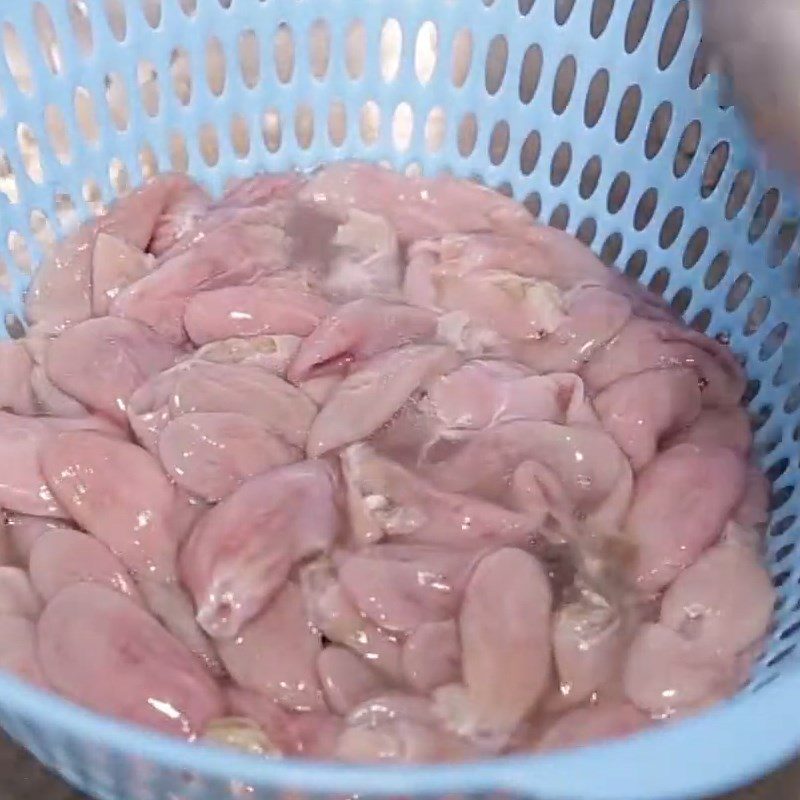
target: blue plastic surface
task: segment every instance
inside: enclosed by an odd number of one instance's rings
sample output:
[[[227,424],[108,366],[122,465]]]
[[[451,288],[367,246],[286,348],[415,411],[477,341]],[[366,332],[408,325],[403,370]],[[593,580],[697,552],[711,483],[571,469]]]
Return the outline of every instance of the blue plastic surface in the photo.
[[[104,719],[0,675],[0,721],[9,733],[80,788],[104,800],[220,799],[238,797],[511,795],[556,800],[649,800],[694,797],[723,790],[764,773],[800,749],[800,552],[797,541],[800,416],[800,250],[797,205],[779,178],[761,166],[733,111],[720,105],[717,83],[705,75],[695,8],[685,0],[230,0],[41,0],[3,4],[0,16],[0,256],[4,263],[0,308],[12,332],[20,323],[24,289],[47,241],[156,170],[185,169],[217,193],[231,177],[297,168],[348,157],[385,161],[397,168],[471,176],[511,193],[548,221],[570,230],[623,270],[663,293],[687,319],[712,335],[725,335],[747,364],[760,460],[774,484],[774,508],[767,553],[779,596],[772,635],[749,688],[735,700],[698,718],[623,742],[548,757],[504,759],[471,766],[388,769],[262,761],[167,739]]]

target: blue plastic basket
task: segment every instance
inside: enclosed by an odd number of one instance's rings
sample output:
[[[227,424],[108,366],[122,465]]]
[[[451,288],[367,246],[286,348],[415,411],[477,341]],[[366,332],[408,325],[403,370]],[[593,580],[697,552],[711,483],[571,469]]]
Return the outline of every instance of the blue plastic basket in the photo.
[[[681,313],[711,335],[724,334],[746,361],[761,461],[774,483],[774,511],[767,552],[779,595],[771,638],[749,688],[735,700],[698,718],[623,742],[545,757],[504,759],[470,766],[379,768],[260,760],[171,740],[105,719],[0,676],[0,723],[11,735],[75,785],[103,800],[162,800],[330,796],[448,796],[507,795],[555,800],[649,800],[704,796],[756,778],[800,749],[800,674],[795,653],[800,637],[800,550],[795,549],[799,527],[800,354],[798,344],[800,271],[797,206],[774,175],[753,164],[752,151],[731,109],[721,106],[715,81],[706,75],[695,9],[683,0],[246,0],[21,0],[0,9],[0,253],[6,265],[0,303],[9,330],[19,325],[27,278],[47,241],[156,170],[185,169],[217,193],[231,177],[314,165],[347,157],[384,160],[398,169],[449,170],[509,191],[546,220],[577,234],[605,258],[665,295]]]

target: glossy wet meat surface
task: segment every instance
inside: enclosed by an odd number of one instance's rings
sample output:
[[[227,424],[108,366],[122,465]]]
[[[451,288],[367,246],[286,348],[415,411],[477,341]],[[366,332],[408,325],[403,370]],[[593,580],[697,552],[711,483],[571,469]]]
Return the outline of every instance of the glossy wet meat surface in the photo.
[[[607,268],[568,234],[539,225],[516,203],[483,187],[450,178],[418,179],[363,164],[336,164],[309,176],[263,175],[240,182],[215,201],[183,176],[157,178],[60,243],[40,269],[27,298],[28,335],[0,347],[0,504],[6,513],[0,546],[0,666],[93,710],[194,740],[203,739],[267,756],[430,762],[549,750],[627,735],[704,709],[741,688],[769,626],[775,596],[759,550],[769,491],[751,461],[742,369],[725,346],[685,327],[662,302]]]

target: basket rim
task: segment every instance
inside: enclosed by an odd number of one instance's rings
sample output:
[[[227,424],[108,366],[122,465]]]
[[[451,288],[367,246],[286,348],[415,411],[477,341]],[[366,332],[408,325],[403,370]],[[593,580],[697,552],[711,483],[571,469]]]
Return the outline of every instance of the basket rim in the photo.
[[[469,763],[417,766],[352,765],[301,759],[267,760],[204,744],[192,743],[92,712],[0,671],[0,705],[29,725],[87,742],[102,742],[104,747],[126,756],[146,759],[157,765],[205,777],[282,791],[372,796],[503,793],[546,800],[676,800],[704,797],[741,786],[780,766],[800,752],[800,671],[795,670],[755,692],[741,694],[699,715],[622,740],[550,754],[505,757]]]

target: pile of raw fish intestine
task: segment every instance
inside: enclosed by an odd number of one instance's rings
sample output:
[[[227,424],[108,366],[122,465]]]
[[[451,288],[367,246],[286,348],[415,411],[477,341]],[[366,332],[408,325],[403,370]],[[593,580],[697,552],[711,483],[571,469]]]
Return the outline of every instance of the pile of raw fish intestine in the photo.
[[[429,761],[556,747],[635,732],[646,725],[700,709],[740,688],[769,626],[774,593],[758,552],[769,492],[762,476],[749,465],[750,427],[741,406],[744,374],[725,346],[684,326],[661,301],[607,268],[568,234],[535,224],[521,205],[474,184],[449,178],[408,178],[376,166],[333,165],[309,177],[263,175],[237,184],[215,203],[186,177],[171,175],[152,181],[64,240],[38,270],[27,298],[28,334],[0,348],[0,502],[7,514],[0,582],[0,665],[92,709],[187,737],[205,737],[267,754]]]

